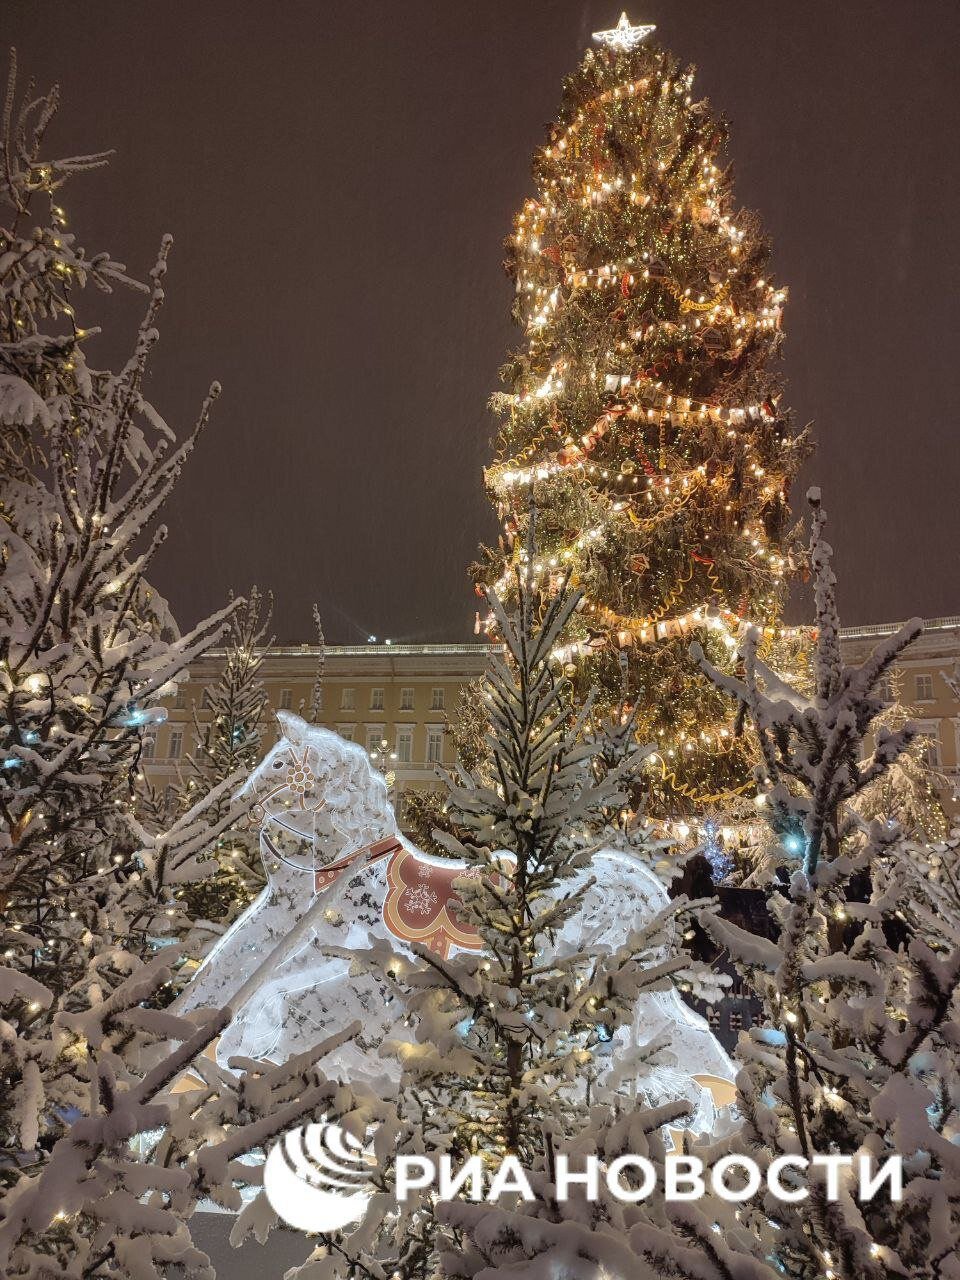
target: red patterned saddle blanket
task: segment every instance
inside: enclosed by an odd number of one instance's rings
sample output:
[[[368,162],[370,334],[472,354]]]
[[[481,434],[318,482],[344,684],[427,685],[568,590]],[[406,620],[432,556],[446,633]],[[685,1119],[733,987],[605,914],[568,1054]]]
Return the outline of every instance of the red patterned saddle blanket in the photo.
[[[455,867],[449,868],[421,860],[393,836],[358,850],[315,873],[315,889],[319,893],[328,887],[356,861],[364,857],[365,865],[389,857],[386,872],[388,888],[382,910],[385,925],[393,936],[405,943],[419,943],[440,956],[447,957],[453,947],[475,952],[482,950],[482,940],[475,930],[462,921],[457,911],[458,901],[452,882],[457,878],[478,873]]]

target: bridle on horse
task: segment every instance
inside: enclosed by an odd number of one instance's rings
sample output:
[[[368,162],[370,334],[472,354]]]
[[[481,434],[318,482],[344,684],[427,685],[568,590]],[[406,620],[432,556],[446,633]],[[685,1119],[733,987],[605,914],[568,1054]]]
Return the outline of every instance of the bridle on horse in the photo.
[[[340,874],[367,854],[366,866],[389,856],[403,847],[398,837],[390,836],[355,848],[334,862],[321,867],[303,867],[285,857],[271,838],[265,825],[269,821],[274,822],[284,830],[303,839],[308,838],[304,833],[285,823],[278,815],[265,813],[260,833],[269,854],[297,871],[309,871],[324,882],[322,887],[328,887]],[[322,801],[316,811],[323,807]]]

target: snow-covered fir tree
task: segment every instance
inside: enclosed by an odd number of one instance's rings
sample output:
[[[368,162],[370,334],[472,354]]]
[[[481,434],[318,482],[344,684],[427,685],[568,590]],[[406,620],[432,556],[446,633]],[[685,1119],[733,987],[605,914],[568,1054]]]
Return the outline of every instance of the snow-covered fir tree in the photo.
[[[488,721],[483,679],[474,679],[462,686],[451,714],[444,717],[445,734],[449,737],[457,762],[473,775],[484,766],[487,759],[484,747]],[[438,829],[445,829],[449,824],[445,790],[442,786],[431,788],[409,788],[401,796],[403,829],[411,833],[420,848],[436,852],[443,852],[434,834]],[[436,776],[441,779],[444,771],[437,765]]]
[[[932,928],[934,935],[939,935],[948,930],[960,940],[960,827],[954,827],[942,841],[913,845],[909,856],[898,865],[904,876],[912,881],[912,900],[909,912],[911,918]]]
[[[247,1061],[240,1072],[225,1071],[203,1054],[229,1019],[229,1013],[207,1012],[200,1018],[177,1017],[161,1007],[174,975],[162,956],[139,966],[104,999],[94,985],[73,989],[69,1002],[25,973],[0,969],[0,1256],[0,1273],[8,1280],[165,1280],[172,1275],[214,1280],[209,1258],[192,1241],[188,1222],[202,1200],[241,1214],[260,1181],[262,1150],[289,1128],[326,1112],[347,1128],[364,1130],[376,1114],[376,1102],[322,1075],[323,1054],[337,1047],[355,1028],[281,1064]],[[191,1088],[170,1090],[189,1068]],[[42,1034],[30,1032],[40,1022]]]
[[[105,162],[103,155],[46,160],[41,146],[58,104],[57,91],[17,103],[15,61],[6,93],[0,137],[0,444],[4,460],[0,526],[0,1066],[0,1272],[4,1277],[161,1280],[172,1272],[209,1278],[209,1260],[192,1244],[186,1223],[201,1197],[240,1209],[239,1185],[259,1178],[258,1168],[236,1162],[306,1116],[354,1108],[350,1091],[325,1081],[316,1065],[332,1042],[280,1066],[250,1061],[243,1073],[226,1073],[201,1056],[229,1019],[227,1012],[182,1019],[165,1010],[180,958],[175,945],[153,954],[186,924],[178,893],[204,871],[198,855],[239,817],[223,782],[162,830],[149,803],[141,803],[143,734],[165,716],[162,702],[190,664],[219,638],[232,606],[182,637],[145,575],[166,531],[155,521],[206,421],[215,386],[182,445],[141,392],[146,363],[154,343],[170,241],[165,238],[148,286],[138,285],[108,255],[87,255],[68,228],[59,192],[69,177]],[[130,359],[117,373],[95,369],[84,354],[93,330],[80,327],[74,305],[88,282],[108,291],[119,283],[143,291],[147,304]],[[199,1087],[182,1094],[168,1088],[189,1066]]]
[[[301,1275],[312,1279],[393,1277],[403,1280],[484,1276],[601,1276],[605,1260],[631,1258],[624,1207],[613,1202],[559,1204],[553,1190],[558,1156],[601,1152],[607,1160],[630,1149],[661,1163],[669,1143],[663,1126],[681,1123],[692,1102],[658,1083],[659,1062],[670,1034],[653,1035],[614,1069],[611,1048],[645,993],[673,991],[675,984],[699,984],[718,993],[716,976],[696,969],[677,942],[692,905],[680,900],[646,916],[621,945],[608,945],[607,932],[635,912],[644,890],[625,873],[613,923],[610,903],[597,919],[583,919],[572,946],[556,946],[565,926],[582,914],[588,887],[572,888],[573,878],[602,854],[588,832],[605,813],[610,819],[606,842],[629,857],[631,835],[618,828],[625,783],[646,753],[632,745],[596,779],[589,766],[598,747],[585,730],[591,707],[576,709],[553,652],[580,595],[562,588],[536,618],[535,590],[517,573],[518,612],[509,616],[494,593],[488,597],[506,647],[483,684],[487,719],[486,758],[472,776],[462,765],[448,779],[448,824],[436,839],[469,867],[458,883],[463,918],[479,930],[486,950],[443,958],[417,946],[415,959],[373,948],[364,961],[386,972],[414,1037],[394,1044],[404,1070],[385,1154],[441,1151],[492,1171],[508,1156],[528,1172],[539,1198],[517,1206],[439,1202],[425,1189],[403,1205],[391,1201],[391,1168],[383,1166],[367,1216],[351,1235],[325,1236]],[[640,826],[631,842],[643,852],[648,833]]]
[[[208,805],[206,811],[212,829],[220,831],[207,854],[216,861],[216,873],[185,888],[182,901],[193,916],[226,923],[236,917],[263,888],[265,879],[257,837],[244,817],[236,826],[221,830],[223,816],[233,803],[231,794],[255,765],[261,753],[263,727],[268,707],[268,695],[260,675],[262,664],[274,640],[266,637],[274,604],[270,593],[264,598],[255,585],[230,617],[224,656],[216,679],[204,688],[200,709],[193,707],[194,744],[181,769],[179,796],[181,809],[187,810],[224,783],[229,785],[221,799]]]
[[[703,919],[708,931],[730,954],[763,1001],[765,1018],[739,1041],[738,1103],[743,1127],[703,1155],[748,1154],[765,1170],[780,1157],[865,1156],[877,1166],[891,1156],[903,1156],[903,1199],[895,1199],[886,1183],[874,1200],[859,1200],[852,1169],[838,1173],[839,1198],[829,1199],[827,1169],[788,1169],[781,1182],[808,1197],[787,1205],[769,1195],[738,1205],[710,1195],[695,1204],[670,1206],[666,1223],[635,1227],[631,1239],[659,1275],[722,1280],[733,1277],[847,1280],[902,1276],[952,1280],[960,1274],[960,1027],[957,994],[960,977],[960,934],[955,921],[923,907],[911,847],[895,820],[864,821],[851,803],[904,754],[917,732],[913,725],[873,731],[884,704],[873,692],[899,656],[922,631],[919,620],[910,621],[858,666],[843,666],[834,583],[818,490],[811,490],[813,520],[810,553],[816,591],[818,633],[813,693],[799,693],[759,660],[755,633],[744,642],[742,679],[726,676],[696,653],[706,673],[740,704],[758,734],[763,755],[760,777],[763,811],[781,844],[781,873],[770,885],[769,905],[780,928],[775,942],[712,915]],[[687,1243],[677,1251],[678,1231]]]
[[[14,109],[15,73],[12,67],[3,126],[0,172],[0,404],[8,450],[16,457],[3,482],[0,534],[0,748],[0,887],[8,929],[18,936],[7,942],[8,963],[63,991],[94,965],[104,984],[117,948],[148,952],[154,937],[176,923],[170,847],[182,848],[183,823],[158,859],[148,851],[157,833],[146,832],[136,813],[144,732],[167,714],[160,703],[179,673],[217,639],[231,610],[222,611],[182,637],[145,575],[167,531],[155,521],[208,417],[216,385],[205,399],[196,425],[182,444],[143,396],[141,382],[154,343],[170,240],[165,238],[148,286],[136,285],[107,254],[88,255],[67,228],[59,191],[73,174],[103,162],[102,155],[46,161],[40,148],[57,104],[56,91]],[[94,369],[87,360],[84,347],[94,331],[80,327],[75,308],[80,290],[87,282],[109,291],[117,282],[143,291],[147,305],[130,358],[118,373]]]
[[[929,760],[929,738],[919,734],[886,771],[858,795],[854,803],[859,813],[869,820],[875,817],[895,819],[906,836],[922,841],[935,841],[943,839],[950,828],[940,797],[948,791],[948,780],[932,766]],[[899,700],[903,682],[901,673],[892,673],[881,693],[888,691],[893,699],[875,719],[873,733],[887,729],[900,729],[911,719],[911,708],[903,706]]]

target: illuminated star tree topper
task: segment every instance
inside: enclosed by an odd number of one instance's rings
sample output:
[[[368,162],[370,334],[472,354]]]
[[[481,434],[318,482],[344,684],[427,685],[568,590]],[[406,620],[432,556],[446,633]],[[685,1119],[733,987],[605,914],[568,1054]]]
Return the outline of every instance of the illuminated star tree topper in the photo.
[[[610,29],[593,33],[593,39],[612,48],[620,50],[630,50],[634,48],[656,29],[654,25],[632,25],[624,11],[616,26]]]

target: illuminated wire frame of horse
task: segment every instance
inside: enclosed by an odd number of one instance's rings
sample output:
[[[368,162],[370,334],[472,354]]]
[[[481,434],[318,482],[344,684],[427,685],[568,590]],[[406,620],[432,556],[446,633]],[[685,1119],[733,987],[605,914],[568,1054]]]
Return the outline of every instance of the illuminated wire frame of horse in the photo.
[[[326,1073],[391,1089],[399,1078],[399,1063],[381,1054],[382,1041],[408,1037],[388,982],[373,971],[351,966],[349,955],[384,940],[407,952],[415,941],[446,957],[454,950],[481,951],[481,938],[459,917],[453,882],[468,871],[463,864],[423,853],[399,832],[384,780],[361,747],[287,712],[277,713],[283,735],[246,782],[240,794],[253,801],[252,818],[258,825],[268,886],[211,950],[177,1004],[178,1011],[230,1005],[234,1017],[218,1043],[217,1058],[225,1065],[232,1056],[284,1058],[360,1020],[361,1033],[324,1061]],[[696,1106],[691,1123],[700,1130],[712,1128],[716,1110],[705,1083],[732,1081],[733,1066],[703,1020],[672,990],[641,995],[632,1025],[619,1028],[603,1048],[614,1074],[621,1079],[641,1062],[635,1086],[654,1101],[689,1096]],[[668,904],[667,892],[653,873],[634,855],[613,848],[601,850],[570,889],[586,887],[580,912],[563,927],[554,944],[558,953],[612,951]],[[667,1044],[648,1064],[643,1047],[662,1038]]]

